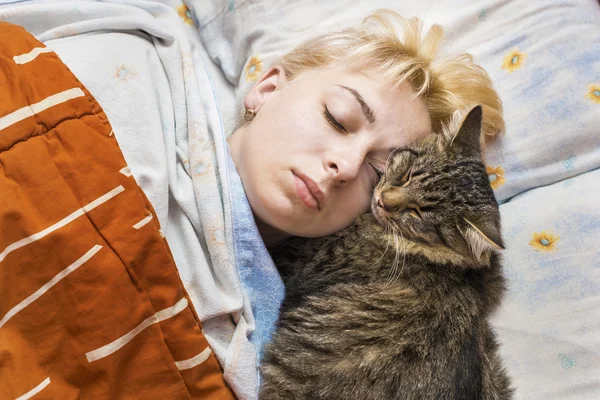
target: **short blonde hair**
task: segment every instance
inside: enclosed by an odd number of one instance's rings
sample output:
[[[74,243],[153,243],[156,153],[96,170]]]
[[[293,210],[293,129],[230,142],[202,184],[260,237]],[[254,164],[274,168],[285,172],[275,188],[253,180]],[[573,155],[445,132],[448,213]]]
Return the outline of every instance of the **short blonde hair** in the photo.
[[[288,79],[293,79],[312,69],[325,67],[333,63],[350,63],[357,66],[360,70],[374,72],[395,89],[406,80],[410,83],[417,95],[423,99],[429,111],[433,131],[441,133],[445,125],[449,124],[456,110],[465,110],[476,105],[483,106],[483,117],[482,138],[504,133],[504,125],[502,104],[490,78],[483,68],[473,62],[472,56],[468,54],[438,58],[437,54],[443,35],[443,27],[434,24],[423,37],[423,22],[417,18],[406,19],[391,10],[378,10],[364,19],[360,26],[320,35],[303,43],[285,55],[277,62],[287,74]]]

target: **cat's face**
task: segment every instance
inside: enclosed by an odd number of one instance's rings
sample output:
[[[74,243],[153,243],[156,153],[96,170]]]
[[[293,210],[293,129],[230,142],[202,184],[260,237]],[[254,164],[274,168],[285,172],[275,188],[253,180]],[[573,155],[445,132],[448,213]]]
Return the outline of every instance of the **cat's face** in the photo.
[[[432,136],[413,145],[397,149],[392,155],[372,198],[372,212],[381,225],[399,236],[427,245],[447,247],[462,254],[473,254],[479,259],[484,251],[502,248],[498,206],[489,183],[479,148],[479,132],[481,113],[480,108],[478,117],[471,112],[452,142],[445,145],[440,137]]]

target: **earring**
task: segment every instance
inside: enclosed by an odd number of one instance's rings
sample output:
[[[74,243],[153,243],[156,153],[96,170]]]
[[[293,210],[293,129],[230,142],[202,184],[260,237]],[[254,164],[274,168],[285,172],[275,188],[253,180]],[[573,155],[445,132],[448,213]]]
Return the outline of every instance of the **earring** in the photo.
[[[248,121],[252,121],[256,115],[255,111],[250,109],[246,109],[244,115],[245,120]]]

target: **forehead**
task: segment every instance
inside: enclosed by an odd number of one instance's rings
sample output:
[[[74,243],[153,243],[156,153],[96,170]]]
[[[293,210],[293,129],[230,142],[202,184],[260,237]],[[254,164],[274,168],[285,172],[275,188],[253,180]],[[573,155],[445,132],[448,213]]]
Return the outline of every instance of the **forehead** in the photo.
[[[395,136],[394,133],[400,136],[396,142],[398,146],[413,142],[428,135],[431,130],[431,123],[428,111],[423,99],[415,97],[415,93],[410,84],[405,80],[397,89],[392,90],[393,85],[378,78],[374,72],[368,71],[361,71],[346,65],[339,65],[335,64],[321,69],[312,71],[304,76],[302,80],[306,79],[323,91],[331,90],[332,86],[341,85],[349,87],[357,91],[373,110],[376,121],[370,128],[383,134]],[[352,99],[351,95],[347,98]]]

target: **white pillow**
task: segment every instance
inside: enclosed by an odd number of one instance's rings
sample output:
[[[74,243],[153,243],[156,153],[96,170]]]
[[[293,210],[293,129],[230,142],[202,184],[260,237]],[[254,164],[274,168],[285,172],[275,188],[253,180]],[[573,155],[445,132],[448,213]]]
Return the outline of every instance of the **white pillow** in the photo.
[[[420,16],[427,24],[440,23],[446,32],[442,53],[469,52],[490,74],[504,102],[507,131],[504,137],[489,147],[487,158],[498,199],[502,201],[531,188],[549,184],[600,167],[600,16],[600,8],[595,0],[554,0],[551,5],[545,1],[516,0],[509,2],[486,0],[475,4],[470,0],[440,0],[435,2],[384,0],[357,2],[353,0],[305,0],[301,1],[263,0],[187,0],[198,22],[200,35],[211,58],[220,65],[226,77],[236,88],[236,106],[241,112],[243,97],[260,73],[295,44],[317,33],[359,22],[372,10],[389,7],[405,16]],[[513,50],[517,68],[502,69],[503,64],[512,59]]]
[[[501,354],[517,390],[515,399],[532,400],[577,400],[598,399],[600,392],[600,258],[598,248],[600,241],[600,170],[595,170],[546,187],[534,189],[518,196],[501,206],[503,228],[506,250],[503,255],[504,271],[508,279],[508,291],[498,313],[492,321],[501,343]]]

